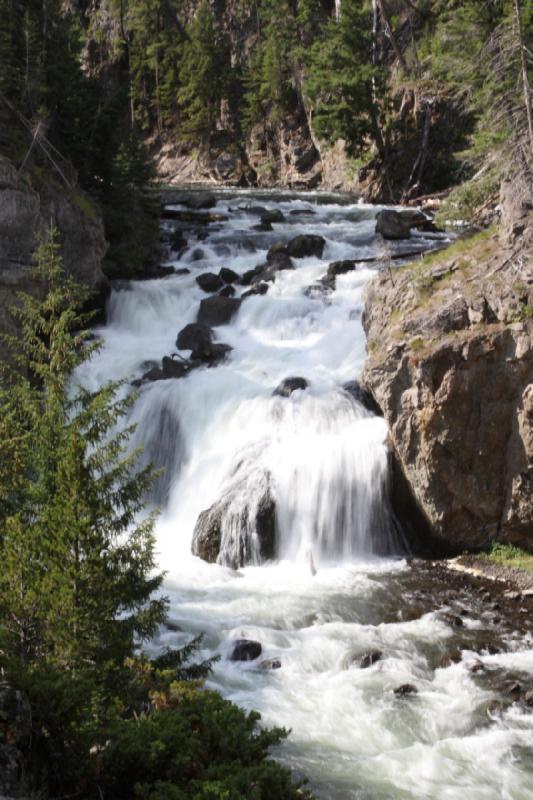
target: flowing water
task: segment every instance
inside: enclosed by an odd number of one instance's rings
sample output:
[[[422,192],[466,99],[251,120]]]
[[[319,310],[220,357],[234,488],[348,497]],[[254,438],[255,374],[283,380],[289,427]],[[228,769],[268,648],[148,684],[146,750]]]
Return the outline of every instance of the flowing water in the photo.
[[[344,386],[358,377],[365,357],[365,340],[361,322],[364,286],[374,273],[369,263],[337,277],[335,292],[305,291],[325,274],[329,262],[381,254],[374,232],[375,207],[348,204],[341,197],[221,193],[215,211],[229,217],[189,236],[188,248],[171,264],[190,273],[116,286],[110,300],[101,353],[79,371],[84,384],[94,387],[111,378],[138,379],[153,362],[176,351],[176,333],[196,317],[201,299],[207,296],[196,283],[195,276],[227,267],[241,273],[263,262],[269,245],[302,233],[320,234],[327,240],[323,256],[295,259],[296,269],[279,272],[266,295],[246,298],[230,324],[216,328],[216,339],[233,347],[227,360],[215,367],[194,369],[186,378],[143,383],[131,417],[137,425],[134,444],[144,446],[144,458],[166,469],[154,490],[154,500],[164,509],[157,528],[161,567],[167,571],[165,590],[170,598],[172,623],[153,646],[179,645],[198,632],[205,634],[202,655],[221,654],[209,684],[243,707],[261,711],[263,722],[292,728],[291,736],[275,755],[299,773],[305,773],[321,800],[424,798],[428,800],[525,800],[533,797],[533,713],[517,703],[496,711],[490,704],[502,691],[498,681],[505,673],[533,681],[532,639],[510,632],[496,646],[495,615],[473,607],[461,610],[463,624],[456,630],[435,606],[435,595],[404,559],[406,545],[388,504],[387,424],[367,410]],[[228,497],[219,564],[208,564],[191,555],[191,537],[200,512]],[[266,489],[275,500],[277,560],[261,566],[254,522],[255,511]],[[259,640],[263,649],[260,660],[243,663],[229,660],[235,639]],[[249,205],[280,209],[286,218],[271,233],[254,230],[258,218]],[[310,385],[288,397],[272,396],[277,384],[291,375],[304,377]],[[250,566],[230,569],[242,546],[243,518]],[[379,650],[381,658],[366,669],[359,666],[362,656]],[[442,584],[438,604],[453,607],[456,600]],[[406,683],[416,686],[418,694],[399,696],[393,690]],[[280,659],[280,669],[259,669],[261,659]],[[473,651],[485,668],[477,673],[470,670]],[[423,250],[436,243],[418,236],[414,243]]]

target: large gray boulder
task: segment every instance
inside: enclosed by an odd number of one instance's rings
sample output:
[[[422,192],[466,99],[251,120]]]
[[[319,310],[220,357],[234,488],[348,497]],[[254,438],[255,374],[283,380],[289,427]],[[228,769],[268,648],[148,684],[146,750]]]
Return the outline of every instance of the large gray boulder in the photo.
[[[404,216],[399,212],[390,209],[386,209],[378,213],[376,220],[376,226],[375,228],[376,234],[381,234],[384,239],[393,240],[410,239],[411,223],[410,218]]]
[[[209,562],[217,562],[233,568],[237,568],[249,564],[259,564],[274,557],[276,549],[275,501],[273,495],[270,476],[253,464],[253,453],[251,463],[247,454],[243,454],[237,462],[236,468],[225,489],[223,497],[199,515],[193,534],[192,553]]]
[[[218,295],[201,300],[197,321],[212,326],[228,324],[240,308],[241,302],[240,298],[226,297]]]
[[[325,240],[322,236],[311,234],[302,234],[289,241],[286,247],[288,254],[295,258],[301,258],[313,256],[321,258],[324,250]]]

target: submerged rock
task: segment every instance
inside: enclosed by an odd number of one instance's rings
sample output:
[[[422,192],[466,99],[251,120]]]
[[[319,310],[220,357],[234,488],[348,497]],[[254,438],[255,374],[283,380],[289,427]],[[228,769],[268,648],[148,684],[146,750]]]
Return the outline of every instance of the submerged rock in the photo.
[[[321,258],[324,250],[325,240],[322,236],[311,234],[301,234],[290,240],[286,247],[288,254],[295,258],[301,258],[313,256]]]
[[[360,657],[359,662],[359,666],[362,670],[370,667],[382,659],[382,652],[378,650],[374,650],[364,654]]]
[[[253,284],[252,288],[241,295],[241,299],[256,295],[263,295],[267,293],[269,288],[269,284],[261,281]]]
[[[257,659],[262,653],[262,646],[260,642],[253,640],[241,639],[235,641],[232,653],[229,660],[236,661],[252,661]]]
[[[201,301],[198,316],[198,322],[214,326],[228,324],[240,308],[241,301],[239,298],[225,297],[219,295],[207,298]]]
[[[406,683],[394,689],[394,694],[397,696],[404,696],[413,695],[418,693],[418,689],[412,684]]]
[[[355,399],[369,411],[377,416],[383,416],[383,414],[372,394],[367,388],[362,386],[359,382],[354,380],[343,385],[343,389]]]
[[[270,659],[266,659],[260,662],[258,666],[259,669],[264,671],[271,670],[280,669],[282,665],[280,658],[272,658]]]
[[[212,366],[224,360],[226,357],[233,349],[230,345],[222,343],[210,343],[207,345],[203,345],[192,351],[191,356],[191,361],[195,361]]]
[[[302,377],[288,377],[281,382],[276,388],[272,394],[275,396],[289,397],[294,391],[307,389],[308,385],[308,381]]]

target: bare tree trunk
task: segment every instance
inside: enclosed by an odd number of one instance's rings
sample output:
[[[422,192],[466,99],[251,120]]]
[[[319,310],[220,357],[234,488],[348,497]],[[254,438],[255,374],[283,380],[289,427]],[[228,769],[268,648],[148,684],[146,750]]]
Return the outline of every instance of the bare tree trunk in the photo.
[[[409,73],[409,69],[400,48],[399,47],[393,32],[383,0],[376,0],[377,2],[385,31],[393,49],[399,64],[406,75]]]
[[[524,98],[528,127],[531,153],[533,156],[533,117],[531,103],[531,89],[529,85],[527,65],[520,5],[520,0],[514,0],[514,6],[518,35],[518,40],[520,51],[522,74],[522,78]]]

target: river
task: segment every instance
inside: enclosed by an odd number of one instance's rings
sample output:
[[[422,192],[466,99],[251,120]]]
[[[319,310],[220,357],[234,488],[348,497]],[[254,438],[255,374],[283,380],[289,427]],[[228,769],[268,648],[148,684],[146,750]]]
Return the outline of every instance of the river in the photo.
[[[334,196],[219,191],[213,213],[228,217],[186,232],[187,247],[167,263],[178,271],[163,278],[116,285],[109,300],[107,325],[98,331],[104,343],[101,352],[79,370],[82,382],[94,388],[111,379],[137,380],[164,356],[176,352],[177,332],[197,317],[200,301],[209,296],[197,285],[196,276],[228,267],[240,274],[264,262],[269,246],[301,234],[318,234],[326,239],[323,255],[293,259],[295,268],[278,271],[266,294],[247,297],[229,323],[215,328],[216,340],[233,348],[223,363],[193,370],[184,378],[142,382],[130,421],[137,424],[133,445],[144,447],[144,458],[165,469],[152,497],[163,509],[156,527],[160,564],[166,572],[165,591],[171,601],[171,623],[152,646],[177,646],[199,632],[204,634],[202,656],[221,655],[207,683],[244,708],[260,710],[264,724],[285,726],[293,732],[275,755],[308,780],[321,800],[530,800],[533,796],[533,713],[522,705],[502,702],[502,680],[508,675],[531,682],[533,674],[532,636],[497,629],[497,612],[468,597],[454,597],[443,578],[431,580],[406,560],[408,546],[388,504],[389,466],[386,423],[361,404],[348,384],[356,380],[364,362],[363,291],[375,268],[368,261],[337,277],[334,290],[324,291],[318,283],[332,261],[380,256],[384,251],[374,232],[377,209]],[[252,562],[258,562],[254,515],[266,485],[276,505],[276,560],[232,569],[244,536]],[[190,554],[193,531],[201,512],[227,497],[220,564],[209,564]],[[261,658],[246,663],[230,659],[237,638],[261,642]],[[257,230],[259,206],[283,212],[271,231]],[[272,394],[285,378],[302,376],[309,385],[286,396]],[[437,243],[420,235],[392,249],[428,249]],[[417,693],[394,691],[409,684]],[[236,286],[237,296],[249,288]]]

